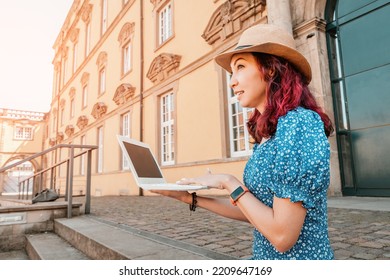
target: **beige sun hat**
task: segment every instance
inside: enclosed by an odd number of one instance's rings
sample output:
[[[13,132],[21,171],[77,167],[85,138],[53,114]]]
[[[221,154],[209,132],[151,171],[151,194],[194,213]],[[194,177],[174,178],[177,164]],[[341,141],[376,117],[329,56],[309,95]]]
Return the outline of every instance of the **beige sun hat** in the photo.
[[[295,41],[292,35],[280,27],[268,24],[258,24],[247,29],[243,32],[236,47],[232,50],[230,50],[216,56],[215,61],[226,70],[231,73],[232,71],[230,65],[231,59],[234,54],[248,52],[259,52],[273,55],[281,57],[288,61],[299,71],[306,77],[308,84],[311,80],[312,76],[310,65],[306,59],[296,48]]]

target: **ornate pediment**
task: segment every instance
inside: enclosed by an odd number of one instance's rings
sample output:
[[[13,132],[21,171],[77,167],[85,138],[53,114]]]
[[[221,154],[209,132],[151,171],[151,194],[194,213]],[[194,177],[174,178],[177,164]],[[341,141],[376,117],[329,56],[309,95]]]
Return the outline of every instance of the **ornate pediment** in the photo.
[[[164,80],[168,77],[173,73],[176,72],[179,67],[181,58],[181,56],[173,54],[166,53],[162,53],[153,60],[147,74],[147,77],[154,83],[160,82]]]
[[[95,119],[98,119],[104,115],[107,111],[107,105],[104,104],[104,102],[97,102],[93,107],[91,114]]]
[[[62,110],[65,106],[66,102],[66,100],[62,98],[60,101],[60,107]]]
[[[73,43],[77,41],[78,39],[80,29],[76,28],[72,28],[74,29],[71,29],[70,34],[70,39],[72,43],[73,41]]]
[[[162,2],[164,0],[151,0],[149,1],[153,4],[154,8]]]
[[[74,87],[72,87],[69,92],[69,95],[70,99],[74,98],[75,94],[76,91]]]
[[[103,51],[101,52],[100,53],[97,59],[96,63],[99,68],[106,64],[107,62],[107,53]]]
[[[82,7],[81,10],[81,17],[84,22],[89,22],[91,18],[92,9],[93,5],[91,4],[87,4],[87,2],[85,2]]]
[[[66,135],[69,137],[73,135],[74,133],[74,126],[72,125],[67,125],[65,131]]]
[[[242,29],[246,21],[252,23],[262,17],[262,12],[265,10],[266,0],[230,0],[220,5],[211,17],[207,26],[202,36],[211,46],[214,43],[219,40],[223,41]]]
[[[56,138],[57,142],[61,142],[64,138],[64,133],[62,132],[57,132]]]
[[[135,90],[136,88],[134,87],[130,84],[121,84],[116,90],[114,95],[113,100],[117,105],[120,105],[126,103],[130,98],[134,96]]]
[[[134,28],[135,24],[134,22],[130,23],[131,22],[128,22],[124,24],[118,36],[118,40],[120,43],[122,45],[129,40],[131,36],[134,32]]]
[[[87,84],[89,80],[89,75],[91,75],[87,72],[84,72],[81,78],[81,80],[80,80],[82,85],[83,85]]]
[[[88,124],[88,117],[84,115],[81,116],[80,115],[77,121],[77,125],[79,128],[81,130],[87,126]]]
[[[67,58],[68,54],[69,47],[65,46],[61,46],[59,50],[59,53],[60,51],[62,57],[65,58]]]

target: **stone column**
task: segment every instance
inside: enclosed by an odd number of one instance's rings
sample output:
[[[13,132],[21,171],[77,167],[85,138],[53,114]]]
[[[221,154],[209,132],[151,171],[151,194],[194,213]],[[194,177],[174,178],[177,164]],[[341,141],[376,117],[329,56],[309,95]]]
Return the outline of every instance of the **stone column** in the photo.
[[[267,1],[267,8],[268,22],[269,24],[273,24],[285,29],[286,30],[290,33],[292,34],[292,23],[290,5],[290,0],[269,0],[271,1]]]

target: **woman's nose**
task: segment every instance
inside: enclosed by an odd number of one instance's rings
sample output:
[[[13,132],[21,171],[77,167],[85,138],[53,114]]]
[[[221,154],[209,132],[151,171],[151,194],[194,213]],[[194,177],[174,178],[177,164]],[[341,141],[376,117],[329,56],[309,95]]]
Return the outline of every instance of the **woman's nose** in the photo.
[[[233,90],[236,85],[237,87],[237,80],[234,76],[233,74],[230,79],[229,85]]]

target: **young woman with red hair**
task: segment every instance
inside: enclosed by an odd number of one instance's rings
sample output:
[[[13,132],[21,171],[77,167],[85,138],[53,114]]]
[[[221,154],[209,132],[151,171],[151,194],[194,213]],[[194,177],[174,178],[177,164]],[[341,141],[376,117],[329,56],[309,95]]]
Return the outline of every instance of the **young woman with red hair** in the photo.
[[[293,37],[288,33],[274,26],[262,24],[247,29],[241,36],[236,48],[216,56],[216,62],[226,70],[232,74],[230,84],[242,107],[255,109],[247,125],[254,142],[253,153],[246,165],[243,176],[243,182],[230,174],[213,174],[209,172],[203,176],[195,178],[182,178],[179,184],[200,184],[210,187],[225,189],[230,195],[230,201],[223,198],[200,197],[193,193],[178,191],[154,191],[190,204],[190,210],[194,211],[196,207],[202,207],[225,217],[248,222],[254,226],[253,250],[253,259],[334,259],[328,235],[327,210],[327,191],[330,180],[330,148],[327,138],[333,131],[332,123],[328,117],[318,106],[308,87],[311,77],[311,68],[305,57],[296,50]]]

